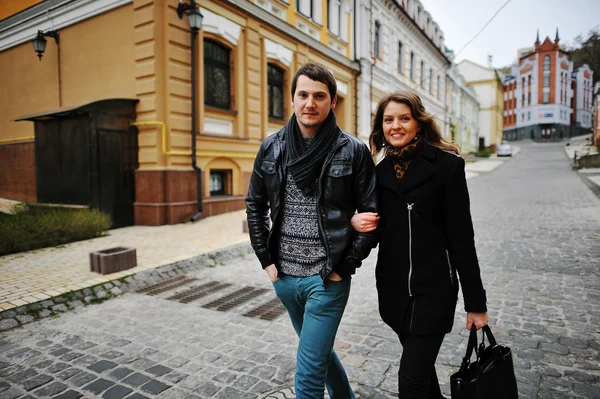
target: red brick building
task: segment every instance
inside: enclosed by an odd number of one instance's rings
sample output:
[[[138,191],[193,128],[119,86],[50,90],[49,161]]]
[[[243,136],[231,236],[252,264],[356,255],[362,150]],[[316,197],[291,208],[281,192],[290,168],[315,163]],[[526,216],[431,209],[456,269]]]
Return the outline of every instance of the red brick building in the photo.
[[[504,82],[505,90],[503,124],[504,139],[511,140],[530,138],[536,140],[557,140],[590,131],[592,125],[591,110],[593,72],[586,64],[575,70],[569,54],[561,45],[557,28],[554,42],[548,37],[541,43],[539,39],[539,32],[534,46],[531,50],[521,54],[517,65],[513,66],[510,74],[506,76]]]

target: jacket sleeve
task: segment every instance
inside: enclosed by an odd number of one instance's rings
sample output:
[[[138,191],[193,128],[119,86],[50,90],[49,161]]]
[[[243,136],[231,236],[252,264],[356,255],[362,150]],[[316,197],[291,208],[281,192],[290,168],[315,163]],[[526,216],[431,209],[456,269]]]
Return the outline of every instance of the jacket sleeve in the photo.
[[[462,288],[465,311],[470,312],[487,312],[486,299],[486,293],[483,287],[475,245],[473,225],[470,210],[470,202],[465,173],[465,163],[463,159],[458,157],[449,177],[445,192],[446,238],[447,236],[449,254],[452,266],[457,270]]]
[[[270,228],[269,215],[270,206],[266,188],[262,173],[263,155],[265,143],[264,140],[255,159],[253,170],[246,199],[246,208],[247,218],[250,240],[252,246],[263,268],[273,264],[267,246]]]
[[[356,157],[357,159],[355,173],[355,193],[357,212],[378,212],[378,203],[376,183],[375,165],[368,148],[364,143],[360,143]],[[342,261],[334,269],[339,275],[350,275],[355,273],[356,269],[361,266],[362,262],[369,254],[372,248],[376,246],[380,229],[378,228],[375,232],[367,233],[362,233],[352,230],[352,240],[345,252]]]

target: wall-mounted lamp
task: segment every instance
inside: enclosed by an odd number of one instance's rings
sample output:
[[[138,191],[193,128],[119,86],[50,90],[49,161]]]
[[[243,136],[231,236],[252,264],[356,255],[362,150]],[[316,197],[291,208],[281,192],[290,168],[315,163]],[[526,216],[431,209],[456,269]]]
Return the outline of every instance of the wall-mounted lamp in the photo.
[[[191,127],[192,167],[196,173],[197,183],[197,213],[191,217],[191,221],[195,222],[201,217],[203,212],[202,193],[202,173],[201,168],[197,165],[196,156],[196,143],[197,111],[197,97],[196,93],[197,81],[196,73],[197,65],[197,59],[196,52],[197,48],[196,41],[199,31],[202,25],[203,16],[200,12],[198,8],[195,0],[190,0],[189,3],[182,3],[180,0],[177,9],[177,14],[181,20],[186,13],[191,33],[191,120]]]
[[[189,25],[191,30],[196,32],[200,29],[202,24],[203,16],[197,7],[195,0],[190,0],[190,3],[183,3],[180,1],[177,8],[177,13],[180,20],[187,11],[187,16]]]
[[[54,38],[57,45],[59,44],[59,35],[58,31],[54,30],[50,30],[46,32],[41,31],[43,30],[38,30],[36,37],[32,41],[33,46],[36,53],[40,61],[45,50],[47,41],[45,38],[45,36]]]

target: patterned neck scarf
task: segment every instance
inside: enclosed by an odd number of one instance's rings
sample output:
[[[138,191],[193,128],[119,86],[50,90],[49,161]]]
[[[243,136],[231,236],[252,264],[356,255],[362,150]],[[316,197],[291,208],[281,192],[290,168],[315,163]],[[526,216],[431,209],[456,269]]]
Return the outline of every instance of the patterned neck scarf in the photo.
[[[422,142],[421,135],[417,135],[417,137],[410,143],[403,147],[398,149],[390,145],[386,145],[386,156],[392,157],[392,162],[397,179],[400,180],[403,178],[410,164]]]

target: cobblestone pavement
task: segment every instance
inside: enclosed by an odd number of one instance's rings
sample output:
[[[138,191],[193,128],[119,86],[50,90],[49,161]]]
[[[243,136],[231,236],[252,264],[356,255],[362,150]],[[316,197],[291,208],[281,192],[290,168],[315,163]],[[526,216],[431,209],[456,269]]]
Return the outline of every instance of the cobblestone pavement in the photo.
[[[0,399],[27,398],[216,398],[220,399],[293,398],[294,357],[297,340],[287,318],[275,300],[270,284],[246,244],[230,252],[226,252],[181,274],[172,274],[173,280],[149,276],[148,281],[129,281],[130,291],[111,300],[38,321],[4,332],[0,339]],[[512,348],[521,398],[600,398],[600,201],[571,167],[560,143],[523,143],[521,153],[498,168],[469,181],[474,222],[483,278],[488,294],[491,324],[497,340]],[[394,397],[401,346],[392,331],[379,320],[374,278],[375,250],[355,276],[348,306],[335,344],[358,398],[382,399]],[[449,375],[457,369],[465,349],[467,335],[462,307],[459,302],[454,331],[446,337],[438,361],[438,373],[445,393],[449,397]]]

